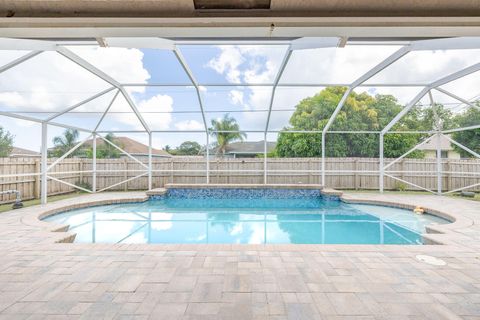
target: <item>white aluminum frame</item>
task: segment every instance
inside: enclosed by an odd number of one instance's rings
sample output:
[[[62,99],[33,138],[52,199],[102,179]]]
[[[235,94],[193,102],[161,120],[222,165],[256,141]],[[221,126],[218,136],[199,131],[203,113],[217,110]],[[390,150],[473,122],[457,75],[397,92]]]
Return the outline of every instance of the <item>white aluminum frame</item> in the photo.
[[[438,139],[443,135],[449,133],[480,128],[480,124],[462,128],[432,131],[391,131],[392,127],[420,101],[428,93],[431,97],[431,90],[436,90],[457,100],[462,104],[479,109],[477,105],[442,88],[441,86],[480,70],[480,63],[475,64],[430,83],[423,84],[405,83],[389,83],[367,84],[363,83],[412,51],[448,49],[469,49],[480,48],[480,38],[449,38],[429,40],[414,41],[402,47],[357,79],[351,83],[279,83],[293,51],[304,48],[293,45],[293,41],[280,41],[287,46],[285,55],[273,83],[199,83],[190,69],[180,50],[172,41],[163,49],[172,51],[191,82],[184,84],[156,84],[120,83],[110,76],[59,43],[51,41],[16,39],[0,39],[0,51],[10,45],[32,51],[0,67],[0,74],[46,51],[55,51],[109,84],[108,88],[76,104],[66,108],[43,120],[13,112],[0,111],[0,115],[40,123],[42,127],[41,172],[29,175],[41,175],[41,203],[47,203],[47,180],[49,179],[63,183],[87,192],[100,192],[141,177],[148,175],[148,189],[152,188],[152,173],[160,171],[152,168],[152,137],[154,133],[171,132],[195,132],[204,133],[206,137],[206,170],[174,170],[172,171],[206,172],[206,184],[210,183],[210,157],[209,153],[210,135],[200,88],[213,86],[232,87],[242,86],[246,87],[263,86],[272,88],[265,130],[244,131],[264,133],[264,183],[268,183],[268,172],[293,172],[280,170],[267,170],[267,134],[280,132],[289,133],[310,133],[322,135],[321,169],[317,172],[323,185],[326,185],[326,172],[339,172],[339,170],[326,170],[325,166],[326,134],[345,133],[379,134],[379,190],[383,193],[383,182],[385,176],[407,183],[421,189],[426,189],[392,175],[395,171],[386,172],[385,170],[434,137]],[[327,86],[343,86],[348,87],[322,131],[292,131],[268,130],[274,102],[276,89],[280,87],[324,87]],[[158,86],[162,87],[181,86],[194,86],[205,130],[197,131],[151,130],[126,89],[132,86]],[[380,131],[328,131],[351,93],[356,87],[417,87],[423,89]],[[96,156],[97,136],[141,165],[145,170],[126,170],[130,172],[141,172],[136,176],[97,191],[96,174],[105,170],[97,170]],[[48,171],[73,152],[90,137],[93,137],[93,157],[92,170],[84,171],[92,173],[92,191],[68,183],[51,176],[60,173]],[[108,93],[115,89],[116,93],[93,130],[85,129],[59,123],[53,120],[64,114],[72,112],[77,108]],[[51,164],[47,165],[47,139],[48,125],[75,129],[89,133],[88,137]],[[121,130],[103,131],[98,129],[119,94],[123,96],[145,130]],[[432,136],[385,166],[384,161],[384,135],[392,133],[426,133]],[[148,166],[113,143],[105,139],[102,134],[107,132],[124,133],[144,132],[148,134]],[[437,156],[437,164],[438,194],[442,194],[441,180],[442,176],[441,159]],[[478,154],[447,136],[446,137],[454,144],[475,156],[480,158]],[[448,193],[470,188],[480,184],[474,184]],[[257,172],[263,170],[239,170],[243,172]],[[279,43],[274,41],[264,45]],[[200,44],[207,44],[203,40]],[[295,170],[296,173],[304,170]],[[17,40],[18,45],[14,45]]]

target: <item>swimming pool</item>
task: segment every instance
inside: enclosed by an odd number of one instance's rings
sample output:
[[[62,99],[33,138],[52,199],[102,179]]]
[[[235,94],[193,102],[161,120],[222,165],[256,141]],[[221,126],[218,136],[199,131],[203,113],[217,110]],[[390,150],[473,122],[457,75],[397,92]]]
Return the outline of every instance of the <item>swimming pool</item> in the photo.
[[[88,243],[220,243],[283,244],[287,243],[300,244],[421,244],[426,225],[448,223],[446,220],[427,214],[419,216],[408,210],[369,205],[355,205],[343,203],[336,198],[322,196],[318,190],[282,190],[258,189],[253,191],[225,189],[216,189],[199,191],[172,189],[166,195],[154,198],[142,203],[115,204],[74,210],[49,217],[43,220],[70,225],[69,231],[76,233],[75,242]]]

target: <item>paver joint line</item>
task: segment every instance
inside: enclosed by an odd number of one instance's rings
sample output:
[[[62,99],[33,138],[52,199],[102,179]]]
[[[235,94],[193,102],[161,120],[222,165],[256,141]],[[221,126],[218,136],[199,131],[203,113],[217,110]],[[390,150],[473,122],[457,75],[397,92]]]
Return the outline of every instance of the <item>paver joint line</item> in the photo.
[[[324,319],[363,318],[367,319],[442,318],[456,319],[480,317],[480,265],[479,261],[480,239],[479,217],[480,203],[437,196],[345,193],[342,198],[346,201],[368,201],[380,204],[401,204],[407,208],[419,204],[437,214],[448,214],[456,221],[451,224],[433,227],[428,237],[447,245],[403,246],[391,245],[273,245],[105,244],[55,243],[71,240],[72,235],[62,226],[57,226],[38,220],[39,215],[87,205],[126,201],[146,201],[144,192],[89,195],[40,206],[0,214],[0,318],[26,319],[41,318],[91,319],[95,318],[184,319]],[[441,265],[430,265],[416,259],[418,255],[429,255],[446,263]]]

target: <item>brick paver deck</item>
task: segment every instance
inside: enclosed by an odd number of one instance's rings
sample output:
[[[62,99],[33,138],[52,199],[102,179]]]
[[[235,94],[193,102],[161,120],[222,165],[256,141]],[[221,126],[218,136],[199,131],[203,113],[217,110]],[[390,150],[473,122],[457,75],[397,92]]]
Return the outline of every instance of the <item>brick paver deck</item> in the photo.
[[[92,195],[56,202],[43,207],[32,207],[0,214],[0,319],[299,319],[480,319],[480,203],[466,200],[420,195],[346,194],[347,201],[367,200],[386,203],[403,203],[411,206],[418,205],[456,217],[457,222],[442,230],[448,233],[435,235],[432,239],[449,244],[420,246],[340,245],[176,245],[86,244],[54,243],[69,240],[69,233],[51,231],[64,229],[60,226],[54,227],[37,219],[40,212],[58,210],[65,206],[74,206],[93,201],[102,202],[108,199],[125,200],[144,199],[144,193],[111,193]],[[432,255],[448,263],[444,266],[433,266],[416,260],[418,254]]]

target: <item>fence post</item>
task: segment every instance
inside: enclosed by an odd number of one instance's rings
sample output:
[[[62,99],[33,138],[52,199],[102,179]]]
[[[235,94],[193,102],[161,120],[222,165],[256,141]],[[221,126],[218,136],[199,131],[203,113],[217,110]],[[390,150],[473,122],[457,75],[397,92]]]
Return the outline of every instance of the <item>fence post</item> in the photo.
[[[451,189],[451,175],[450,170],[451,172],[450,165],[450,159],[447,158],[445,164],[446,177],[446,183],[445,190],[448,191]]]
[[[36,174],[34,177],[34,197],[35,199],[39,199],[40,197],[40,175]],[[35,160],[35,167],[34,172],[37,173],[41,173],[41,169],[40,162],[37,158],[37,160]]]
[[[404,160],[403,158],[400,162],[400,163],[401,179],[404,180],[405,180],[404,169],[405,171],[404,164],[405,158]]]
[[[82,184],[83,182],[83,159],[79,159],[78,163],[79,179],[79,184]]]
[[[357,157],[354,161],[354,189],[357,190],[358,190],[359,186],[358,185],[359,179],[357,169],[358,171],[358,160]]]
[[[128,167],[128,162],[127,158],[124,158],[124,172],[123,179],[126,180],[128,179],[128,171],[127,173]],[[128,182],[127,182],[125,183],[124,184],[124,191],[128,191]]]
[[[308,183],[311,184],[312,176],[312,162],[311,158],[309,158],[308,163]]]

